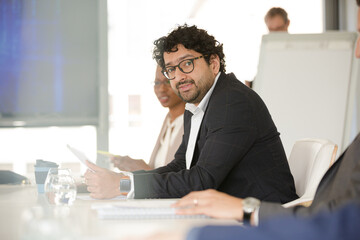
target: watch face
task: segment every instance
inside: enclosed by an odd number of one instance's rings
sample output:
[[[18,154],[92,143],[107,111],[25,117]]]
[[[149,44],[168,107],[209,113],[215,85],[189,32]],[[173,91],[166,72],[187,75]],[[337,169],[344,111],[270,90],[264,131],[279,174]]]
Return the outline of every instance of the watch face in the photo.
[[[243,202],[243,208],[244,212],[253,212],[255,208],[259,207],[260,205],[260,201],[258,199],[250,197],[246,198],[245,198]]]
[[[120,190],[122,193],[126,193],[130,192],[131,188],[131,180],[129,179],[121,179],[120,182]]]

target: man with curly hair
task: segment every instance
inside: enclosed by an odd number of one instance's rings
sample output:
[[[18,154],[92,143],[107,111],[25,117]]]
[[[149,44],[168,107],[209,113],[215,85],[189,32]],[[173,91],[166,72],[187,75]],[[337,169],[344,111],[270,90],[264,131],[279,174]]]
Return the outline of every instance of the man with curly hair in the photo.
[[[278,204],[261,203],[259,211],[252,214],[252,224],[256,224],[256,214],[259,213],[259,227],[247,228],[234,225],[230,226],[209,226],[193,228],[189,233],[183,231],[166,233],[162,232],[142,239],[151,240],[212,240],[219,239],[226,240],[241,239],[264,240],[301,240],[305,239],[310,240],[320,239],[335,240],[359,240],[360,232],[359,224],[360,220],[360,132],[351,144],[324,175],[319,185],[313,202],[310,207],[298,206],[286,209]],[[215,218],[243,220],[244,215],[243,206],[243,200],[214,190],[193,192],[180,200],[175,206],[178,207],[191,206],[191,208],[182,208],[177,211],[182,214],[204,214]],[[357,13],[358,34],[360,32],[360,0],[356,0],[358,8]],[[355,56],[360,59],[360,34],[356,44]],[[195,198],[198,205],[192,204]]]
[[[162,37],[155,41],[153,56],[157,62],[163,69],[163,73],[170,81],[171,86],[178,96],[186,102],[186,110],[184,114],[184,133],[183,140],[175,155],[174,160],[167,165],[150,171],[138,171],[131,173],[114,174],[89,163],[89,167],[95,171],[89,171],[85,174],[88,184],[88,189],[94,198],[110,198],[121,194],[137,198],[179,198],[195,190],[216,189],[237,197],[246,197],[251,196],[272,202],[285,203],[297,198],[295,191],[294,183],[279,134],[266,106],[258,95],[239,81],[234,74],[225,74],[225,56],[223,52],[223,45],[205,31],[194,26],[184,25],[176,28],[168,36]]]

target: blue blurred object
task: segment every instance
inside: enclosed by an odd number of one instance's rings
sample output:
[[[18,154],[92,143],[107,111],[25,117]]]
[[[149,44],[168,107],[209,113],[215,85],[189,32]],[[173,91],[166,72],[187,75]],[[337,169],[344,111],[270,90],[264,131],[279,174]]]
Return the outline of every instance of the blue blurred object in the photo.
[[[36,160],[36,164],[34,165],[35,175],[35,180],[37,185],[38,191],[38,193],[44,193],[44,185],[48,172],[50,168],[58,168],[58,164],[55,164],[57,163],[41,160]]]

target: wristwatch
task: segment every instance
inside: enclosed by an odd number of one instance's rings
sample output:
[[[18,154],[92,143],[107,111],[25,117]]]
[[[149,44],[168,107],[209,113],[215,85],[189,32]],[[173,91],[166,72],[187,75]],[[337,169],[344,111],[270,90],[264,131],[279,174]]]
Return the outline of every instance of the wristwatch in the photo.
[[[248,197],[243,200],[243,223],[246,225],[250,225],[250,221],[252,213],[256,211],[255,210],[259,209],[260,205],[260,201],[257,199],[252,197]]]
[[[127,195],[131,190],[131,181],[129,176],[125,176],[120,179],[120,191],[121,195],[123,195],[127,196]]]

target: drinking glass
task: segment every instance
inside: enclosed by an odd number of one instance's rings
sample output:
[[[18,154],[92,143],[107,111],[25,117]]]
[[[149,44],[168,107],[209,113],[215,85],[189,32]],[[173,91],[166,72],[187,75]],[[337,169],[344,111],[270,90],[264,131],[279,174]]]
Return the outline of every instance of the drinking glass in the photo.
[[[76,186],[74,178],[71,175],[71,170],[66,168],[53,168],[49,170],[45,183],[45,194],[49,202],[49,203],[57,205],[72,205],[76,198]]]

